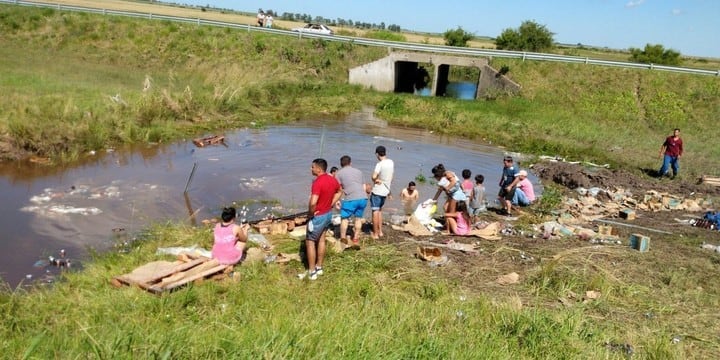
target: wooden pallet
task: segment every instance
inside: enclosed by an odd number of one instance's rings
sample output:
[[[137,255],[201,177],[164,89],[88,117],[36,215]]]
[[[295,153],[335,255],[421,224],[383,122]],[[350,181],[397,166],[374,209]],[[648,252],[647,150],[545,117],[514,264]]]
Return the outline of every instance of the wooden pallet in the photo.
[[[214,145],[224,143],[224,136],[214,135],[215,136],[211,136],[203,138],[198,138],[193,140],[193,143],[198,147],[203,147],[209,145]]]
[[[130,286],[137,286],[152,293],[157,294],[171,291],[190,282],[199,281],[219,274],[223,274],[233,267],[232,266],[219,264],[217,260],[204,257],[187,254],[181,254],[178,260],[172,262],[168,261],[154,261],[141,266],[133,270],[132,272],[114,277],[111,282],[115,287]]]
[[[700,180],[702,180],[699,182],[706,184],[714,186],[720,186],[720,177],[716,177],[707,175],[703,175]]]

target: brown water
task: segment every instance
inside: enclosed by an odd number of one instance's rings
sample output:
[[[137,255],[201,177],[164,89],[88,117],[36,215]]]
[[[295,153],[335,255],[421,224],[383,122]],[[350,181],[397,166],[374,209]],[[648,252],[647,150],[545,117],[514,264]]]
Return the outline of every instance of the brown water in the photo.
[[[395,195],[420,173],[430,179],[430,169],[438,162],[459,173],[464,167],[485,175],[488,198],[493,200],[502,165],[503,150],[447,137],[439,137],[427,131],[388,127],[384,122],[373,117],[369,110],[349,116],[345,121],[309,121],[299,125],[239,130],[225,133],[226,145],[197,148],[189,140],[175,144],[114,151],[103,150],[89,156],[83,165],[66,169],[51,169],[4,164],[0,169],[0,199],[5,210],[0,218],[0,277],[12,286],[52,282],[55,275],[64,269],[47,263],[49,255],[58,258],[62,249],[75,269],[88,255],[88,251],[123,251],[122,242],[130,241],[150,222],[169,220],[194,222],[189,213],[195,213],[196,220],[218,216],[221,208],[233,201],[270,200],[275,202],[251,204],[246,217],[250,220],[262,218],[271,211],[287,214],[305,210],[311,182],[310,163],[316,157],[324,157],[331,166],[339,166],[339,158],[346,154],[352,157],[353,165],[369,177],[376,161],[374,150],[377,145],[385,145],[396,169],[392,190]],[[429,182],[418,185],[421,200],[432,197],[436,189]],[[386,206],[388,216],[402,206],[396,196]],[[197,167],[186,199],[183,193],[194,163]]]

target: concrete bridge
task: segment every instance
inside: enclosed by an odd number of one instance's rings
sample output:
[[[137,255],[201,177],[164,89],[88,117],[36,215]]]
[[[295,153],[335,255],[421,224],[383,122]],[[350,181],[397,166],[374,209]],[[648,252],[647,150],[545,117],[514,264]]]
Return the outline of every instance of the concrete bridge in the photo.
[[[431,96],[445,96],[449,78],[450,66],[477,67],[480,73],[477,83],[476,99],[485,97],[494,92],[516,93],[521,89],[520,85],[514,82],[490,66],[487,58],[455,56],[408,52],[391,52],[388,56],[370,63],[353,68],[349,70],[349,82],[379,91],[390,92],[413,93],[425,84],[429,85],[432,79]],[[434,66],[434,72],[431,77],[424,67],[419,64],[429,64]]]

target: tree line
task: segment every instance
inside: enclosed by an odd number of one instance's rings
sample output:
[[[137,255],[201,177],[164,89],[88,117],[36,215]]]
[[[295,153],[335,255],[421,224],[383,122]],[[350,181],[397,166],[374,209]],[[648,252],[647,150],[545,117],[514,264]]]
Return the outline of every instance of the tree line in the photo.
[[[319,16],[312,17],[314,16],[307,14],[284,12],[280,15],[276,12],[272,10],[267,10],[259,9],[259,12],[264,12],[265,14],[269,14],[276,18],[283,20],[310,23],[318,23],[332,26],[351,27],[359,29],[369,29],[386,30],[396,32],[400,32],[401,28],[399,25],[395,24],[386,25],[385,22],[378,23],[372,23],[340,18],[332,19]]]
[[[545,25],[541,25],[533,21],[525,21],[517,28],[506,28],[494,41],[496,48],[500,50],[526,51],[529,52],[551,52],[556,46],[554,39],[554,33],[549,30]],[[680,65],[682,61],[680,53],[671,49],[665,49],[661,44],[647,44],[643,50],[635,48],[629,48],[630,55],[629,61],[633,62],[675,66]],[[443,35],[446,45],[464,47],[468,46],[468,42],[475,36],[459,27],[447,30]]]

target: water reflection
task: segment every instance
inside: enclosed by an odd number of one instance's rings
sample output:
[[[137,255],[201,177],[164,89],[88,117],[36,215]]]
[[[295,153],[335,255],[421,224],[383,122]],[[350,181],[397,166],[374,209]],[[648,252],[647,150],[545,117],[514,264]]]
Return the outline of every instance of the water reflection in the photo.
[[[387,205],[388,214],[401,210],[399,195],[408,182],[420,176],[430,178],[429,170],[439,162],[458,172],[465,168],[485,175],[489,195],[497,192],[496,180],[501,168],[501,150],[450,137],[439,137],[427,131],[390,127],[367,110],[349,116],[344,122],[310,121],[292,126],[245,129],[225,133],[226,146],[195,147],[190,140],[168,145],[157,145],[111,151],[99,151],[74,168],[50,169],[35,166],[27,167],[11,164],[0,166],[0,199],[7,210],[0,221],[3,232],[0,242],[4,251],[0,255],[0,276],[14,286],[30,275],[34,280],[46,276],[45,269],[32,266],[63,248],[75,258],[82,259],[90,248],[100,251],[116,250],[117,238],[128,240],[151,221],[176,220],[197,224],[198,220],[218,216],[221,208],[231,202],[258,199],[267,200],[254,208],[248,215],[250,221],[271,211],[284,214],[305,210],[312,176],[308,167],[312,159],[319,156],[326,158],[330,166],[339,166],[339,157],[348,153],[353,159],[353,165],[369,177],[376,161],[373,152],[376,145],[384,145],[397,166],[392,191],[396,195]],[[417,181],[421,201],[435,194],[433,185]],[[191,170],[195,163],[198,169],[185,197],[183,193]]]
[[[464,100],[474,100],[476,96],[477,84],[473,82],[449,82],[446,88],[446,96]]]
[[[463,100],[474,100],[476,97],[477,87],[477,83],[464,81],[457,82],[449,82],[446,87],[444,96],[449,97],[455,98]],[[414,93],[415,95],[427,97],[428,96],[432,96],[432,89],[429,87],[423,87],[425,88],[417,89]]]

